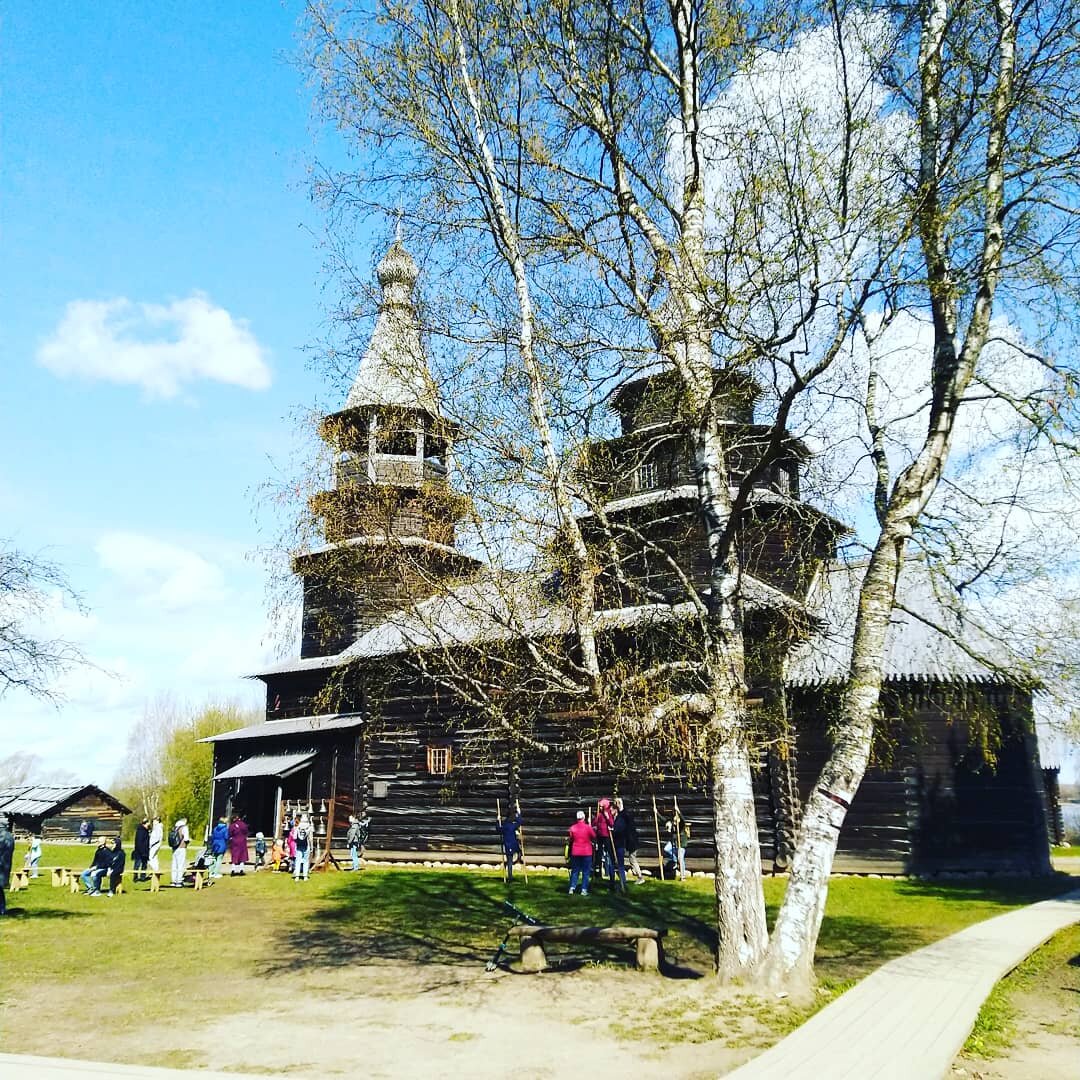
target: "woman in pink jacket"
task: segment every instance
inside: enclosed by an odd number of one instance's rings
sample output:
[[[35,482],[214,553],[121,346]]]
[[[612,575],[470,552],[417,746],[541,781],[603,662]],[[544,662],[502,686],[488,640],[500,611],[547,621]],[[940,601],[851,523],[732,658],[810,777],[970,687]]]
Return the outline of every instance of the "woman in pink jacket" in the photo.
[[[574,895],[579,879],[581,880],[581,895],[587,897],[593,857],[593,847],[596,837],[596,833],[592,826],[587,822],[583,811],[577,811],[577,821],[568,830],[570,850],[570,871],[569,894]]]

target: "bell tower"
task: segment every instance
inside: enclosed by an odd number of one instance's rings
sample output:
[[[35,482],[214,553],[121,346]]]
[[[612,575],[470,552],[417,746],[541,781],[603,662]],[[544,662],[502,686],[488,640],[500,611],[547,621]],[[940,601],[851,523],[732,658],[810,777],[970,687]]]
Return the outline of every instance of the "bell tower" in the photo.
[[[468,575],[479,564],[454,548],[457,521],[468,511],[468,499],[452,490],[449,480],[455,426],[443,416],[423,347],[414,298],[419,270],[399,238],[391,245],[376,269],[382,293],[376,325],[342,410],[324,417],[319,434],[334,452],[334,485],[309,500],[327,544],[297,559],[294,567],[304,580],[302,657],[335,654],[395,610],[402,610],[435,594],[445,580]]]

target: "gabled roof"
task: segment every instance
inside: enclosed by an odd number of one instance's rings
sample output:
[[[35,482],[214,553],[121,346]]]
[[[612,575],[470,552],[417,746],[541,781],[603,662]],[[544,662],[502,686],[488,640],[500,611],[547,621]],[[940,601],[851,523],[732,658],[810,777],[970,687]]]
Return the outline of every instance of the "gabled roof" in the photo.
[[[352,645],[335,655],[286,661],[257,673],[255,677],[332,668],[362,660],[383,658],[418,650],[507,642],[519,638],[538,640],[568,634],[574,629],[570,607],[550,595],[549,578],[545,575],[492,571],[388,618],[361,635]],[[697,614],[695,605],[687,601],[675,604],[651,604],[597,611],[596,622],[598,631],[632,628],[640,629],[666,622],[691,620]],[[802,606],[787,594],[749,575],[742,576],[742,599],[746,608],[801,611]]]
[[[87,794],[93,794],[122,814],[131,814],[131,810],[114,797],[94,785],[24,785],[0,788],[0,813],[31,818],[48,817],[58,813]]]
[[[884,657],[884,678],[895,681],[944,681],[1010,683],[1017,663],[1004,646],[944,603],[936,594],[934,580],[924,564],[915,559],[907,559],[900,577],[897,598],[899,607],[892,613]],[[786,667],[786,682],[793,686],[811,686],[840,682],[848,677],[860,585],[866,570],[866,563],[847,564],[835,563],[824,567],[806,601],[821,629],[789,654]]]

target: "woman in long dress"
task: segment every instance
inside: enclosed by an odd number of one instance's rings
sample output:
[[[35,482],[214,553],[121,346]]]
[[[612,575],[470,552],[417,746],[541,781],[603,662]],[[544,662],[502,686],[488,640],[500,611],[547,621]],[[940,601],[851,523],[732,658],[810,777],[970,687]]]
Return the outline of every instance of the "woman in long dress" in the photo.
[[[229,831],[229,837],[230,855],[232,866],[231,874],[244,874],[245,866],[250,860],[248,845],[249,837],[249,831],[247,823],[239,816],[234,818]]]

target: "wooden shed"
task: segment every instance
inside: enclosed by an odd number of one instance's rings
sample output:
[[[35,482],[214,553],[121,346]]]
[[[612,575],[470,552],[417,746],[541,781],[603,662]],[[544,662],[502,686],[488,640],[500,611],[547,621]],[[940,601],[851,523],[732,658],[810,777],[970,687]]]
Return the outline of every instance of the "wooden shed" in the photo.
[[[120,836],[123,818],[132,811],[113,796],[94,785],[64,786],[26,784],[0,789],[0,813],[6,814],[14,831],[21,833],[34,832],[49,840],[78,839],[80,824],[85,820],[90,824],[94,836]]]

